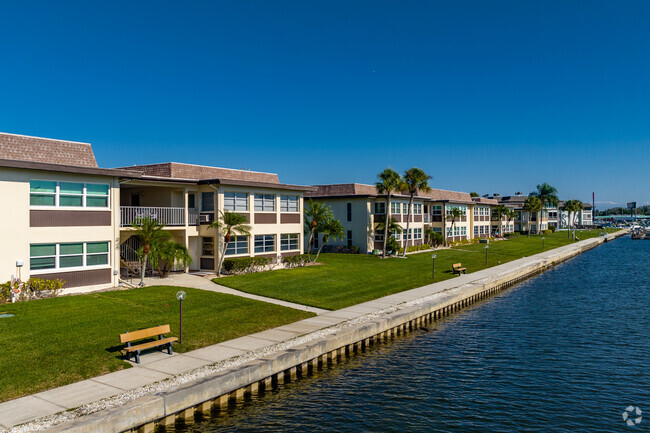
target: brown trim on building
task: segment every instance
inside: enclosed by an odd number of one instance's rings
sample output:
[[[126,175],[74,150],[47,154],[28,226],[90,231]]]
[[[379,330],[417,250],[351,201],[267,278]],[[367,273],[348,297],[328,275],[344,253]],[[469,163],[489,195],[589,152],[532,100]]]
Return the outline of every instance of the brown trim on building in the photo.
[[[300,252],[298,251],[291,251],[287,252],[281,253],[282,257],[290,257],[295,256],[300,254]]]
[[[263,257],[276,258],[277,256],[277,254],[275,253],[270,253],[265,254],[255,254],[255,257]]]
[[[414,215],[413,218],[413,222],[422,222],[423,220],[423,216],[421,215]]]
[[[441,222],[443,221],[442,216],[443,215],[432,215],[431,218],[431,222]]]
[[[39,278],[45,280],[53,280],[57,279],[65,281],[64,288],[68,288],[104,284],[110,284],[111,282],[112,269],[108,268],[103,269],[98,269],[64,272],[54,272],[46,274],[41,274],[31,275],[32,278]]]
[[[280,223],[283,224],[296,223],[300,223],[300,214],[298,213],[282,213],[280,216]]]
[[[126,170],[97,168],[93,167],[70,166],[66,165],[37,162],[0,159],[0,167],[48,171],[94,175],[136,178],[142,177],[140,173]]]
[[[111,226],[111,211],[53,210],[30,210],[30,227],[66,227],[89,226]]]
[[[277,214],[273,213],[255,213],[254,216],[254,220],[255,224],[276,224],[277,222]]]

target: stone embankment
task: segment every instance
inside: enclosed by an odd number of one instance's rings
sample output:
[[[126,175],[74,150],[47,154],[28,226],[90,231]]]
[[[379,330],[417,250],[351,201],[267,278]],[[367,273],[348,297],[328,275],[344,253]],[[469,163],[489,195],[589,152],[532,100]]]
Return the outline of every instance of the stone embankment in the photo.
[[[231,403],[291,380],[309,375],[313,372],[360,352],[373,345],[388,341],[396,336],[418,329],[492,295],[603,243],[626,234],[622,231],[603,237],[589,239],[490,268],[332,312],[272,330],[279,335],[290,333],[295,337],[281,340],[185,375],[186,381],[178,380],[149,387],[146,394],[130,400],[125,396],[109,399],[101,404],[105,409],[82,416],[74,411],[67,418],[63,416],[47,431],[76,433],[89,432],[118,432],[129,431],[150,432],[177,422],[190,422],[201,413],[217,411]],[[83,412],[93,412],[87,406]]]

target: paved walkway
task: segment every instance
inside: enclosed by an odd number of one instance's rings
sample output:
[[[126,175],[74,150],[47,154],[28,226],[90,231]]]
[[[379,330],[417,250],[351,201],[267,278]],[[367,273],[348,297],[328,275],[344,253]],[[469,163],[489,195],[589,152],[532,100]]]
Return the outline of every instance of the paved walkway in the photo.
[[[513,270],[521,270],[537,262],[549,263],[566,254],[595,241],[591,239],[469,274],[381,298],[335,311],[326,311],[316,316],[293,323],[181,354],[168,355],[162,352],[146,353],[141,358],[142,364],[132,364],[134,368],[118,371],[6,402],[0,404],[0,429],[4,429],[117,395],[221,361],[317,331],[374,313],[378,313],[389,307],[435,295],[450,296],[474,284],[484,285],[488,280],[504,278],[512,274]],[[179,274],[166,281],[169,285],[189,286],[217,292],[234,294],[297,308],[293,304],[243,293],[217,285],[201,277]],[[153,279],[150,284],[162,284],[161,280]]]
[[[180,273],[178,274],[171,274],[169,277],[162,279],[156,277],[152,278],[145,278],[146,285],[161,285],[187,287],[203,290],[233,295],[292,308],[313,313],[320,315],[330,311],[322,309],[267,297],[251,294],[223,286],[212,282],[211,279],[191,274]]]

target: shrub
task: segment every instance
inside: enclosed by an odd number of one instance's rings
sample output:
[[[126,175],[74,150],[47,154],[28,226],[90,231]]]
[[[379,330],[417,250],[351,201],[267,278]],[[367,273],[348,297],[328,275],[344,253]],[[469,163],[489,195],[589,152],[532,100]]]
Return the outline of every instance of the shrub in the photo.
[[[435,232],[431,232],[429,235],[429,242],[435,247],[439,246],[444,244],[445,240],[443,235],[441,233]]]
[[[549,229],[551,233],[554,233],[557,229],[557,227],[555,226],[549,226]]]
[[[2,304],[10,302],[11,294],[11,281],[8,281],[5,283],[0,284],[0,304]]]
[[[350,246],[349,249],[351,254],[358,254],[359,252],[359,247],[357,246]]]
[[[550,229],[546,229],[548,230],[542,230],[541,234],[542,233],[544,235],[549,235],[553,233],[554,232]]]
[[[243,257],[237,258],[225,259],[223,263],[223,270],[233,274],[255,272],[260,270],[272,263],[272,258],[268,257]]]
[[[309,256],[306,254],[298,254],[300,255],[288,256],[283,258],[283,262],[289,266],[290,267],[301,267],[306,265],[309,261]]]
[[[413,245],[408,247],[407,249],[407,253],[419,251],[429,249],[432,247],[428,244],[423,244],[421,245]],[[404,249],[402,248],[400,248],[399,252],[402,253]]]
[[[506,238],[513,239],[518,237],[521,235],[518,233],[514,233],[514,232],[512,233],[505,233],[504,236]]]
[[[391,236],[386,243],[386,248],[387,252],[395,252],[399,251],[400,248],[398,243],[395,239],[395,238]]]

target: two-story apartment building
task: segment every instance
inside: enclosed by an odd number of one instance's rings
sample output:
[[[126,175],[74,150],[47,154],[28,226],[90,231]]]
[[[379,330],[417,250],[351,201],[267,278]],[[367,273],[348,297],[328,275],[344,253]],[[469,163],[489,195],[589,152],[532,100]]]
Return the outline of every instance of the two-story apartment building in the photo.
[[[474,216],[474,207],[476,203],[469,193],[460,192],[438,189],[432,189],[427,192],[421,192],[421,196],[426,197],[426,203],[429,214],[429,226],[436,232],[441,233],[448,242],[452,242],[469,239],[473,238],[473,228],[475,225],[480,228],[486,225],[483,220],[485,216],[489,222],[489,215],[485,215],[484,212],[479,210],[475,219]],[[462,215],[453,220],[452,219],[453,209],[458,209]],[[480,208],[489,207],[489,204],[480,204]],[[485,227],[482,232],[485,234]]]
[[[535,212],[530,213],[524,209],[524,202],[529,197],[520,193],[516,193],[515,195],[509,196],[503,196],[496,194],[486,197],[496,200],[499,205],[503,205],[516,211],[517,215],[514,222],[514,231],[526,231],[530,230],[531,234],[536,234],[538,230],[547,230],[549,225],[549,206],[545,207],[541,212],[541,221],[537,221],[540,219],[540,213]],[[496,230],[498,224],[495,222],[492,230]]]
[[[557,216],[557,226],[563,228],[568,228],[574,225],[578,227],[590,227],[594,225],[593,216],[593,205],[589,203],[583,202],[583,209],[575,214],[567,211],[563,209],[565,202],[561,201],[558,208],[553,209],[553,210]]]
[[[264,256],[278,260],[285,256],[299,254],[303,248],[303,192],[310,187],[281,184],[276,174],[175,163],[154,164],[112,169],[99,168],[90,144],[0,133],[0,193],[8,204],[0,216],[0,238],[5,247],[0,252],[0,281],[8,281],[13,274],[25,281],[31,277],[65,280],[65,291],[84,291],[117,286],[121,272],[128,261],[135,261],[138,242],[133,235],[131,224],[141,217],[150,217],[163,223],[174,239],[188,248],[193,260],[188,270],[214,271],[221,253],[227,257]],[[251,228],[251,235],[235,237],[225,252],[219,252],[217,230],[208,226],[225,210],[244,214]]]
[[[378,224],[386,220],[386,197],[377,193],[375,186],[355,183],[343,184],[314,185],[315,191],[305,192],[305,198],[324,202],[332,208],[335,218],[341,222],[346,232],[346,237],[342,240],[329,240],[328,245],[337,246],[358,247],[361,254],[383,249],[384,242],[383,231],[377,229]],[[402,233],[391,233],[401,246],[405,246],[406,236],[410,236],[409,245],[423,245],[425,222],[425,204],[426,197],[419,196],[415,197],[411,214],[411,221],[408,235],[406,231],[409,202],[409,195],[397,194],[391,198],[390,215],[403,229]],[[316,233],[313,246],[317,249],[323,239]]]

